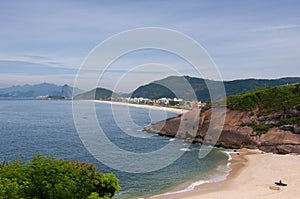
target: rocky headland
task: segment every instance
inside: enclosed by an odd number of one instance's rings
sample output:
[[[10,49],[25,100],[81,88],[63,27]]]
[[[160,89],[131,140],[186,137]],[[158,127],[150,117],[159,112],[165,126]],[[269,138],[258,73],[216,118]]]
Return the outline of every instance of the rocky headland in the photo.
[[[216,146],[232,148],[246,148],[259,149],[266,152],[271,152],[280,154],[295,153],[300,154],[300,90],[299,85],[272,87],[248,92],[233,96],[227,98],[226,107],[217,105],[212,108],[208,106],[203,110],[195,109],[189,112],[150,125],[144,128],[146,131],[162,135],[181,138],[189,141],[210,144],[210,139],[207,135],[208,129],[219,130],[221,133],[218,138]],[[225,118],[224,125],[219,125],[218,122],[223,120],[226,113]],[[212,110],[215,111],[213,122],[211,118]]]

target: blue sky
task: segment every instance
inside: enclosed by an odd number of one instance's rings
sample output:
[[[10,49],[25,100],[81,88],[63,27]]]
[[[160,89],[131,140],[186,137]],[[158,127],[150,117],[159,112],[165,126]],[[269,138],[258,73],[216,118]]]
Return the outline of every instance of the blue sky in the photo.
[[[275,78],[289,76],[300,76],[300,0],[277,0],[263,1],[259,0],[193,1],[96,1],[81,0],[73,1],[15,1],[11,1],[0,1],[0,23],[1,27],[0,36],[0,87],[4,87],[17,84],[49,82],[59,84],[67,83],[72,85],[76,74],[79,67],[90,51],[101,42],[113,35],[129,29],[145,27],[159,27],[173,29],[191,37],[204,47],[217,65],[224,80],[248,78]],[[141,58],[138,53],[134,56],[130,56],[121,61],[115,70],[111,70],[103,84],[104,88],[110,86],[109,80],[120,76],[124,64],[146,64],[154,60]],[[170,65],[181,65],[180,60],[168,55],[157,53],[150,56],[157,62]],[[134,82],[120,87],[120,91],[129,91],[135,88],[138,84],[145,83],[151,79],[141,77],[137,75]],[[193,75],[182,63],[180,74]],[[169,74],[165,70],[158,78]],[[154,67],[158,72],[160,67]]]

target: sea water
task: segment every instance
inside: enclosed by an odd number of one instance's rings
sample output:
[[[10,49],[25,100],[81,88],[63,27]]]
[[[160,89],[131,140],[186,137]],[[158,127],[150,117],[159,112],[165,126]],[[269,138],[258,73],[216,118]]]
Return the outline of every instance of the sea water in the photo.
[[[142,136],[133,137],[123,132],[115,121],[113,113],[109,104],[95,103],[95,108],[99,123],[105,132],[110,141],[119,147],[126,151],[144,153],[154,151],[163,147],[170,142],[174,142],[179,147],[175,150],[185,151],[183,155],[170,165],[157,171],[134,174],[112,169],[93,157],[84,146],[81,141],[74,125],[71,101],[47,100],[10,100],[0,99],[0,160],[4,159],[13,160],[15,156],[21,156],[25,159],[31,159],[37,151],[46,155],[54,155],[58,158],[90,162],[96,164],[104,173],[109,172],[115,173],[123,190],[115,197],[120,198],[141,198],[153,195],[165,193],[187,191],[192,189],[197,185],[203,183],[216,181],[224,179],[228,170],[228,156],[218,149],[214,149],[203,159],[198,159],[200,144],[194,144],[190,145],[181,140],[150,134],[142,131],[142,127],[147,125],[153,122],[177,115],[174,113],[165,113],[159,110],[150,110],[143,108],[129,107],[130,116],[135,125],[125,126],[126,130]],[[121,106],[114,106],[115,109],[125,108]]]

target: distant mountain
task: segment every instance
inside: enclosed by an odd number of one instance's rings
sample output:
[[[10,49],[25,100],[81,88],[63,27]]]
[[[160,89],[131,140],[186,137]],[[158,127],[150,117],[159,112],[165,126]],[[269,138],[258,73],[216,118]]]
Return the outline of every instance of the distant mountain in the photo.
[[[77,100],[106,100],[113,97],[118,97],[118,94],[117,94],[110,90],[103,88],[97,88],[90,91],[83,93],[80,94],[75,96],[74,99]]]
[[[54,84],[44,83],[40,83],[42,84],[31,85],[27,84],[22,86],[18,85],[19,86],[13,86],[6,88],[0,88],[0,97],[29,97],[48,96],[60,96],[66,98],[72,98],[73,94],[73,87],[67,86],[69,85],[59,86]],[[76,88],[74,94],[77,94],[83,92],[82,90]]]
[[[177,96],[167,87],[169,86],[166,86],[154,83],[151,83],[143,86],[141,86],[136,90],[134,91],[131,97],[141,97],[153,99],[157,99],[166,97],[167,98],[174,98]],[[182,91],[179,86],[178,89],[178,90]],[[183,95],[181,96],[184,96],[184,93],[182,93]]]
[[[162,97],[173,98],[176,96],[178,98],[187,99],[191,100],[196,98],[202,101],[210,101],[210,97],[208,89],[206,83],[209,84],[212,89],[217,88],[222,84],[222,82],[186,76],[171,76],[166,78],[141,86],[132,93],[132,97],[141,97],[153,99],[158,99]],[[272,79],[248,79],[229,81],[223,81],[227,96],[233,95],[260,88],[290,84],[300,83],[300,77],[286,77],[288,78]],[[224,96],[219,95],[218,98],[223,98]]]
[[[133,94],[131,93],[119,92],[116,94],[120,97],[126,98],[131,96]]]

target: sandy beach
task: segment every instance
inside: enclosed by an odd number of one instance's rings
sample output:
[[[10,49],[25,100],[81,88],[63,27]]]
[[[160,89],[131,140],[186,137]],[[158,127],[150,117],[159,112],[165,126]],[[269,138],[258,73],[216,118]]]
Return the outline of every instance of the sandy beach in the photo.
[[[189,111],[189,110],[180,109],[168,107],[154,106],[153,105],[139,104],[126,103],[120,102],[109,101],[99,100],[92,100],[93,102],[100,103],[110,104],[115,105],[119,105],[135,107],[142,108],[158,110],[168,111],[169,112],[173,112],[179,114],[185,113]]]
[[[258,150],[252,150],[242,149],[237,153],[232,153],[231,155],[230,166],[231,170],[226,180],[220,182],[203,184],[198,186],[193,191],[184,192],[173,194],[166,194],[150,197],[152,199],[199,199],[203,198],[222,199],[234,199],[232,198],[241,199],[265,199],[300,198],[300,174],[299,170],[300,166],[300,155],[280,155],[268,153],[264,153]],[[161,110],[173,112],[179,114],[187,112],[188,110],[146,105],[142,104],[132,104],[128,103],[93,100],[97,103],[103,103],[117,105],[131,106],[135,107]],[[274,184],[280,180],[288,185],[286,186],[278,186]]]
[[[209,198],[216,199],[230,199],[234,198],[239,199],[243,198],[244,199],[265,199],[300,198],[300,174],[299,170],[300,166],[300,155],[279,155],[261,152],[256,150],[254,151],[242,149],[239,154],[232,154],[231,166],[232,170],[226,180],[221,182],[204,184],[197,187],[192,191],[181,193],[150,197],[157,199],[193,199]],[[288,185],[286,186],[277,186],[273,183],[280,180]]]

